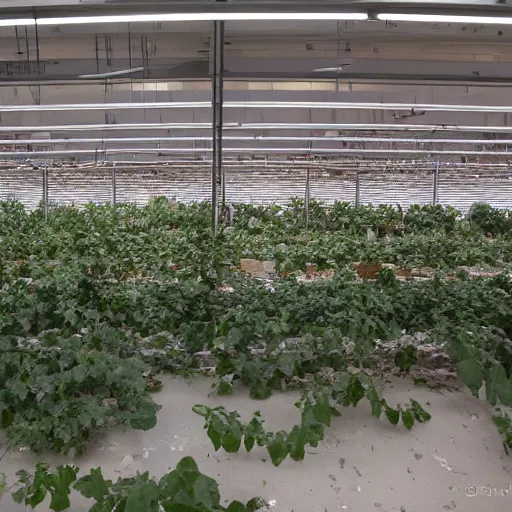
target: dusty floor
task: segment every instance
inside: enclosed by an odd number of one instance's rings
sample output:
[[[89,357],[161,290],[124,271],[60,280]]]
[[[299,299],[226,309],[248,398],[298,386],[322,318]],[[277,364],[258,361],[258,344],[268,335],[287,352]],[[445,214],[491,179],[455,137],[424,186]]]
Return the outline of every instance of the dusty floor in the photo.
[[[207,398],[211,381],[204,378],[187,381],[165,377],[163,390],[154,398],[163,405],[157,426],[149,432],[132,431],[110,432],[92,446],[83,459],[72,461],[84,470],[101,465],[107,477],[126,476],[137,470],[160,476],[186,455],[194,456],[202,472],[218,480],[223,499],[247,499],[257,496],[276,501],[274,512],[332,512],[344,510],[358,512],[385,512],[484,511],[503,512],[512,510],[512,458],[505,455],[499,435],[491,422],[487,405],[466,393],[434,392],[399,381],[387,389],[385,395],[389,402],[407,402],[411,396],[427,407],[433,417],[429,424],[416,426],[409,432],[371,417],[366,404],[345,411],[342,417],[336,418],[323,443],[316,449],[309,449],[303,462],[286,461],[278,468],[273,467],[263,448],[257,448],[251,453],[227,454],[222,451],[215,453],[203,429],[203,419],[192,412],[191,407],[197,403],[225,405],[229,409],[236,409],[247,419],[254,410],[261,410],[270,429],[288,429],[298,422],[299,414],[294,405],[296,394],[279,394],[264,402],[251,401],[242,388],[232,396]],[[7,474],[8,482],[12,483],[15,471],[21,468],[31,469],[37,459],[29,453],[19,451],[7,455],[0,464],[0,471]],[[0,501],[0,512],[17,512],[25,510],[6,495]],[[79,498],[72,510],[78,512],[87,511],[86,501]],[[65,457],[42,457],[53,464],[71,461]]]

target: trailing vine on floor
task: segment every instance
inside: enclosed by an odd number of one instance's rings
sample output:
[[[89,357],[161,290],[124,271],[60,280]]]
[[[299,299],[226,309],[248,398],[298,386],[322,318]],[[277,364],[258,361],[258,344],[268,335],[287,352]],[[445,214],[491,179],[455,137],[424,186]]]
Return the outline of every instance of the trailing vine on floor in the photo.
[[[319,442],[324,439],[325,427],[330,427],[332,417],[341,415],[337,407],[356,406],[365,396],[371,404],[373,416],[380,418],[383,412],[392,424],[397,425],[401,418],[403,425],[410,430],[416,421],[422,423],[430,420],[431,416],[417,401],[411,399],[409,405],[393,408],[380,396],[376,386],[371,378],[363,372],[351,374],[344,371],[331,375],[329,384],[318,384],[312,388],[305,390],[300,401],[295,405],[301,410],[301,423],[288,432],[282,431],[276,432],[266,431],[263,425],[264,421],[259,412],[254,413],[253,417],[249,423],[245,424],[240,421],[240,415],[235,411],[229,412],[223,407],[210,408],[204,405],[197,405],[192,408],[194,412],[204,417],[207,434],[217,452],[221,447],[228,453],[239,452],[242,442],[249,453],[256,444],[266,448],[274,465],[279,466],[289,455],[293,460],[300,461],[304,459],[306,444],[316,448]]]
[[[47,463],[38,463],[33,474],[23,470],[17,472],[18,480],[17,489],[12,495],[15,502],[29,506],[34,509],[40,506],[49,493],[51,499],[50,510],[57,512],[68,510],[72,507],[71,496],[73,489],[86,498],[94,500],[95,504],[90,508],[90,512],[230,512],[255,512],[267,504],[260,498],[254,498],[245,504],[235,500],[226,507],[221,505],[221,499],[217,482],[200,472],[194,458],[186,457],[179,462],[174,470],[165,475],[158,481],[147,472],[130,478],[120,478],[115,482],[105,479],[100,468],[92,469],[88,475],[78,478],[79,468],[71,465],[58,466],[55,471],[51,471]]]

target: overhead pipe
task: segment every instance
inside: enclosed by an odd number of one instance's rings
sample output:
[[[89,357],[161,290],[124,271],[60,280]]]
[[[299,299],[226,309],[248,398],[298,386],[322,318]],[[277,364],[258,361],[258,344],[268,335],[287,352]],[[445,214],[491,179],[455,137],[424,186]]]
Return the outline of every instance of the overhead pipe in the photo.
[[[489,156],[507,156],[512,158],[512,151],[462,151],[450,150],[380,149],[351,149],[341,148],[337,149],[327,148],[318,148],[314,149],[306,148],[302,149],[296,148],[260,148],[224,148],[223,151],[227,153],[248,154],[260,153],[267,154],[301,154],[305,155],[316,154],[325,154],[338,155],[351,154],[355,155],[372,154],[378,154],[395,155],[399,154],[418,155],[437,155],[470,156],[482,155]],[[0,152],[0,157],[27,157],[49,155],[93,155],[124,154],[132,152],[136,154],[172,154],[193,153],[197,154],[202,153],[211,153],[213,148],[175,148],[171,149],[167,148],[115,148],[117,149],[65,150],[35,151],[9,152]]]
[[[233,101],[224,103],[224,108],[268,108],[277,109],[281,108],[306,109],[327,109],[332,110],[336,109],[381,110],[411,110],[445,112],[471,112],[494,113],[512,113],[512,106],[468,105],[393,103],[345,102],[296,102]],[[36,105],[0,105],[0,112],[35,112],[58,111],[130,110],[141,109],[147,110],[152,109],[158,109],[211,108],[211,102],[132,102],[134,103],[64,104]]]
[[[512,139],[434,139],[412,138],[376,137],[310,136],[223,136],[223,141],[247,141],[262,142],[266,141],[329,142],[351,142],[358,143],[363,142],[422,143],[473,144],[491,145],[496,144],[512,144]],[[83,144],[129,143],[186,142],[191,141],[212,142],[212,136],[177,136],[175,137],[130,137],[122,138],[114,137],[110,138],[38,139],[0,139],[0,145],[10,145],[14,146],[31,145]]]
[[[402,131],[425,132],[453,132],[512,133],[512,126],[483,126],[432,124],[372,124],[298,123],[224,123],[223,130],[272,130],[351,131]],[[157,131],[166,130],[211,130],[211,123],[198,123],[141,123],[119,124],[94,124],[31,126],[0,126],[0,133],[60,132],[73,131],[87,131],[91,132],[104,131],[140,131],[153,130]]]

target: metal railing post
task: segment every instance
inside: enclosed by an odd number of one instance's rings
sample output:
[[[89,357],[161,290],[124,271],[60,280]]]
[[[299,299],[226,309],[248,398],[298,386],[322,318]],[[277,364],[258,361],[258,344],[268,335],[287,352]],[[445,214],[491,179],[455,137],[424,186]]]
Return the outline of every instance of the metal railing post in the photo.
[[[305,222],[306,228],[307,228],[309,224],[310,212],[310,207],[309,209],[310,203],[310,170],[308,166],[306,169],[306,174],[305,195]]]
[[[218,231],[219,217],[219,210],[225,206],[225,183],[223,167],[222,144],[223,118],[223,90],[224,54],[225,34],[223,21],[214,21],[214,30],[212,58],[213,63],[212,76],[212,103],[213,117],[212,122],[213,134],[212,163],[212,228],[215,235]],[[221,200],[219,205],[219,191],[221,195]]]
[[[116,178],[116,170],[115,163],[114,163],[112,168],[111,175],[111,189],[112,187],[111,194],[111,205],[116,207],[117,201]]]
[[[439,160],[437,160],[435,168],[433,174],[433,205],[439,204],[438,203],[438,195],[439,175]]]
[[[360,205],[360,174],[358,169],[356,172],[356,180],[355,199],[355,205],[356,207]]]
[[[46,165],[45,165],[42,170],[43,186],[43,199],[44,217],[45,223],[48,219],[48,169]]]

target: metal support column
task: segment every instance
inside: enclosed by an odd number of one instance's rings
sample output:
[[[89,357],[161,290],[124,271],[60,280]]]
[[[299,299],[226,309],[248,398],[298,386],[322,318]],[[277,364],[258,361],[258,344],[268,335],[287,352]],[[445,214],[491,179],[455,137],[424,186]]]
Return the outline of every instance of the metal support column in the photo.
[[[116,206],[117,200],[116,179],[116,172],[115,163],[114,163],[112,168],[111,175],[111,204],[112,206]]]
[[[42,170],[43,188],[43,194],[42,201],[43,199],[44,216],[44,220],[47,221],[48,219],[48,169],[45,165]]]
[[[433,205],[436,205],[438,202],[438,194],[439,174],[439,160],[437,160],[433,175]]]
[[[217,233],[219,221],[219,210],[224,209],[225,203],[225,183],[223,167],[222,148],[223,110],[223,83],[225,30],[223,21],[215,21],[212,54],[212,94],[213,128],[212,167],[212,226],[214,234]]]
[[[310,211],[310,168],[307,166],[306,173],[305,199],[305,223],[306,229],[309,225]],[[309,159],[311,154],[312,148],[312,142],[308,142],[309,155]],[[312,122],[311,117],[311,109],[310,112],[310,123]]]

